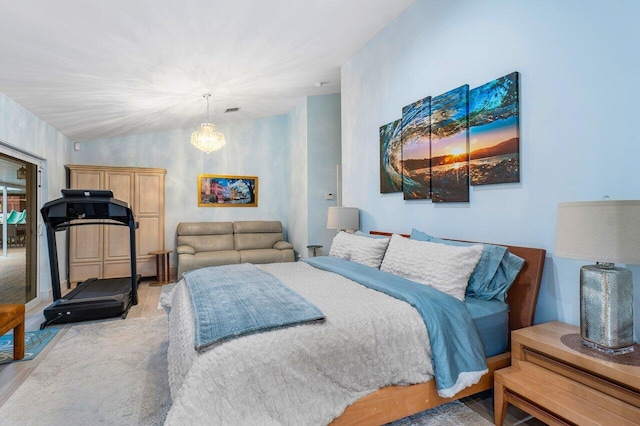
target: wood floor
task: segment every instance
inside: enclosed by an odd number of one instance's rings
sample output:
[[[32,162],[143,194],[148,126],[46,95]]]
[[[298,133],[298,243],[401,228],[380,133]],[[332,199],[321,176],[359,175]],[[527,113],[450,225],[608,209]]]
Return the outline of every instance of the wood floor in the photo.
[[[70,327],[76,324],[60,325],[61,330],[34,360],[0,365],[0,406],[4,403],[42,361]],[[164,315],[164,311],[157,309],[160,293],[162,287],[149,286],[147,281],[139,285],[139,303],[131,308],[127,318],[148,317],[160,315]],[[463,399],[465,404],[488,420],[493,422],[493,399],[491,390]],[[504,424],[508,426],[522,425],[531,426],[545,425],[515,407],[510,406]],[[44,319],[42,312],[49,303],[42,303],[27,312],[26,325],[26,331],[37,330]]]
[[[26,260],[25,247],[9,247],[7,250],[7,257],[2,256],[2,249],[0,245],[0,303],[7,304],[24,304],[27,302],[26,281]]]

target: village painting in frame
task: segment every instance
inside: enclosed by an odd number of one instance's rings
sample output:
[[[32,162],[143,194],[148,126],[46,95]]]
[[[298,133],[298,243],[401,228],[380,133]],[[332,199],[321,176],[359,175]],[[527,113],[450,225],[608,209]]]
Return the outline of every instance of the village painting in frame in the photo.
[[[403,181],[402,188],[405,200],[416,199],[431,199],[431,97],[427,97],[404,107],[402,111],[402,173]]]
[[[238,176],[218,175],[200,174],[198,177],[198,207],[258,207],[258,178],[254,176]]]
[[[519,95],[518,91],[519,75],[517,71],[489,82],[470,91],[469,100],[470,173],[471,179],[471,185],[483,185],[516,182],[520,182],[519,161]]]
[[[380,139],[380,193],[392,193],[402,191],[401,149],[401,121],[400,119],[380,127],[379,131]]]
[[[431,99],[431,174],[432,202],[469,202],[469,161],[468,138],[468,98],[469,90],[468,85],[464,85]]]

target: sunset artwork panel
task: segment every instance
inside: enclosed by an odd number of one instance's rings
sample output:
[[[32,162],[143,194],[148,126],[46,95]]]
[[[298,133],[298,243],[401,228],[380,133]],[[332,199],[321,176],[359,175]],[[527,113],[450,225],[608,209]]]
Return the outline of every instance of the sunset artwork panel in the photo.
[[[480,185],[520,182],[519,155],[519,75],[517,71],[470,90],[469,98],[469,128],[470,150],[470,167],[471,185]]]
[[[467,84],[457,88],[431,99],[431,178],[432,202],[469,202],[469,160],[468,137],[468,105],[469,88]]]
[[[403,183],[402,187],[405,200],[416,199],[431,199],[431,151],[430,147],[431,125],[431,97],[427,97],[404,107],[402,111],[402,167]]]
[[[402,192],[401,149],[401,120],[399,119],[384,125],[379,128],[380,151],[380,193],[387,193]]]

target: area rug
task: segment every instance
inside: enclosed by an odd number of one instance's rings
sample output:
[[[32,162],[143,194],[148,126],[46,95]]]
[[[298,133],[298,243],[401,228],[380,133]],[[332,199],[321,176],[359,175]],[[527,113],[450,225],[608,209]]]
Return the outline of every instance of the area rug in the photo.
[[[469,425],[478,426],[492,426],[493,422],[488,421],[461,402],[456,401],[398,420],[387,425],[394,426],[452,426]]]
[[[25,355],[23,359],[17,361],[25,361],[33,359],[51,340],[59,330],[59,328],[49,328],[44,330],[33,331],[25,332]],[[13,334],[7,334],[0,337],[0,365],[14,361],[13,356],[14,343],[13,340]]]
[[[0,424],[5,425],[124,425],[162,425],[171,404],[169,392],[166,357],[168,336],[166,315],[143,318],[116,319],[85,324],[75,324],[69,328],[25,381],[0,408]]]
[[[20,426],[57,425],[71,426],[78,425],[162,425],[171,404],[166,365],[168,338],[166,315],[147,318],[116,319],[86,324],[73,325],[51,349],[40,364],[6,402],[0,408],[0,424]],[[492,425],[461,402],[455,402],[394,422],[393,426],[416,425],[425,426]]]

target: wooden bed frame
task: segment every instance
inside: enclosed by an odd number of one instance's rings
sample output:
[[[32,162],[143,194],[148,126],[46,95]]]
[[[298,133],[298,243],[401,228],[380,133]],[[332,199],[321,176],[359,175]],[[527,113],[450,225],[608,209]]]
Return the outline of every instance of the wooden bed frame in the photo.
[[[493,374],[495,370],[509,366],[511,360],[509,351],[486,359],[490,373],[483,376],[477,384],[467,388],[450,398],[443,398],[438,395],[434,379],[428,382],[406,386],[389,386],[378,390],[358,400],[345,409],[346,410],[330,424],[335,426],[350,425],[377,425],[389,422],[471,395],[493,388]],[[522,269],[508,293],[508,303],[510,308],[509,321],[509,327],[510,331],[533,325],[533,321],[544,265],[546,251],[541,249],[513,246],[507,246],[510,252],[524,259],[525,263]],[[371,231],[370,234],[390,236],[389,232]],[[406,238],[410,235],[400,234]]]

